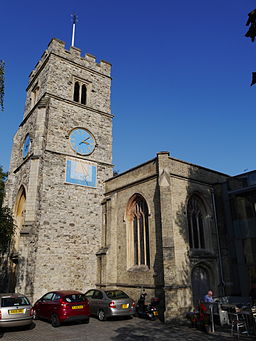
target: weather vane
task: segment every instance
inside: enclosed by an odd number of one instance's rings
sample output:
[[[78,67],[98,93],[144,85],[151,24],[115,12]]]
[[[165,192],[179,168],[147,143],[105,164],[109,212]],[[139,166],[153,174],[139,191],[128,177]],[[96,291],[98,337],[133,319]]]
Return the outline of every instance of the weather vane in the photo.
[[[77,21],[77,16],[78,15],[74,14],[72,16],[71,14],[73,26],[72,27],[72,41],[71,46],[74,47],[75,33],[75,27],[78,20]]]

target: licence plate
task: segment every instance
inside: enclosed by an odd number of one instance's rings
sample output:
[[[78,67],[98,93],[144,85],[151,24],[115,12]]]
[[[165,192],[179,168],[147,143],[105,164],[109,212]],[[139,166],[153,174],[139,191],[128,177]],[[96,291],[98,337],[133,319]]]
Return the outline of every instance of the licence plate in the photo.
[[[129,306],[129,304],[122,304],[122,306],[120,306],[124,309],[127,309]]]
[[[156,311],[153,312],[154,316],[158,316],[158,312]]]
[[[23,314],[25,311],[25,309],[12,309],[14,310],[9,310],[9,314]]]
[[[78,305],[76,306],[72,306],[72,309],[83,309],[83,305]]]

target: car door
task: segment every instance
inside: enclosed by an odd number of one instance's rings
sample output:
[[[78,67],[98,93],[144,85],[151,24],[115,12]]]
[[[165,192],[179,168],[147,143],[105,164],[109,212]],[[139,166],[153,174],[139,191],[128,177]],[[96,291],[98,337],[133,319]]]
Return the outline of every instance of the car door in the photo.
[[[94,314],[96,314],[97,315],[100,310],[104,308],[103,303],[103,295],[101,291],[97,290],[95,290],[92,298],[94,309]]]
[[[85,296],[88,300],[89,304],[90,314],[94,315],[95,313],[95,308],[93,303],[94,303],[93,297],[94,293],[95,290],[90,290],[86,292],[85,295]]]
[[[57,293],[54,293],[51,299],[51,307],[49,304],[49,313],[51,314],[50,316],[51,318],[52,313],[56,313],[57,315],[61,312],[59,312],[60,308],[60,300],[61,296]]]
[[[51,293],[48,293],[41,298],[39,304],[39,309],[38,316],[39,316],[46,319],[50,319],[51,315],[52,302],[52,298],[54,293],[53,292],[49,292]]]

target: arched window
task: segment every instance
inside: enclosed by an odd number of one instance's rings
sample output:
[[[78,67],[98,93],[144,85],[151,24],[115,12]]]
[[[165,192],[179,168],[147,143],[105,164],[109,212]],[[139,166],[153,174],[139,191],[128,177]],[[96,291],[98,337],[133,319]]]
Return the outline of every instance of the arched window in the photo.
[[[87,103],[87,85],[80,81],[75,81],[74,86],[73,100],[76,102],[86,105]]]
[[[75,82],[74,89],[74,95],[73,97],[74,101],[79,102],[80,94],[80,87],[79,82]]]
[[[205,227],[204,229],[206,215],[206,211],[203,203],[201,199],[193,194],[188,203],[188,209],[187,207],[188,217],[189,240],[189,242],[190,248],[195,249],[204,249],[206,248],[205,241]]]
[[[150,267],[149,237],[148,211],[147,203],[143,197],[139,194],[135,194],[129,201],[127,213],[128,223],[128,265],[129,267],[143,265]]]
[[[82,104],[86,104],[86,90],[87,90],[85,85],[83,83],[82,87],[81,100],[81,101]]]

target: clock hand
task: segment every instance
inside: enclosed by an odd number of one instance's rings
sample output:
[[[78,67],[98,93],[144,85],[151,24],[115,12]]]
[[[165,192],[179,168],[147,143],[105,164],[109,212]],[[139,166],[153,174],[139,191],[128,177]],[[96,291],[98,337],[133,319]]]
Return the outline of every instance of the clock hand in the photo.
[[[85,139],[80,142],[79,145],[83,144],[81,143],[90,144],[87,142],[86,141],[91,138],[89,137]]]

